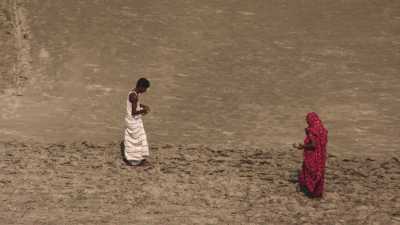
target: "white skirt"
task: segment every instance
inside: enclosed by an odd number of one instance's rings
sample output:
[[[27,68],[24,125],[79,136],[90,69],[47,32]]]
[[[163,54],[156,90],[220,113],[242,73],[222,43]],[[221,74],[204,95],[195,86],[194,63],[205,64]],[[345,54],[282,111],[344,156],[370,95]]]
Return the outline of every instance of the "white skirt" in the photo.
[[[124,137],[124,150],[125,156],[127,160],[141,160],[145,158],[143,157],[149,156],[149,148],[146,134],[144,128],[142,119],[140,118],[132,118],[126,119],[126,127]]]

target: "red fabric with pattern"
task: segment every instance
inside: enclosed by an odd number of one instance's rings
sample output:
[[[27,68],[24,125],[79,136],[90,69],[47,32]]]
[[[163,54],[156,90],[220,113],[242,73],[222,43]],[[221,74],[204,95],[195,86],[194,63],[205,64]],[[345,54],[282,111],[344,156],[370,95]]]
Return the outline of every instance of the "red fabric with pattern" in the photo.
[[[307,188],[308,194],[312,197],[322,197],[324,189],[324,175],[325,171],[327,138],[328,131],[326,130],[318,116],[315,112],[310,112],[312,113],[308,113],[306,118],[308,125],[306,129],[306,136],[304,140],[304,145],[309,144],[313,140],[315,144],[315,149],[304,149],[304,159],[303,163],[302,168],[299,175],[299,182],[300,186]]]

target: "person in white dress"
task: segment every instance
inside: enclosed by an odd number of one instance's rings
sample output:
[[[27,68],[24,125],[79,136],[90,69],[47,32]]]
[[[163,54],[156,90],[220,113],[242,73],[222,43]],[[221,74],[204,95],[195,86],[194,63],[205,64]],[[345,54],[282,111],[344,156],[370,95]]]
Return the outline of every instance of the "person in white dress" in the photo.
[[[134,166],[138,166],[146,164],[146,157],[149,156],[149,148],[146,135],[143,124],[142,116],[150,112],[150,108],[146,105],[140,104],[140,96],[147,91],[150,86],[150,82],[145,78],[140,78],[137,82],[135,88],[129,92],[127,100],[125,121],[126,123],[126,127],[124,135],[124,156],[129,165]]]

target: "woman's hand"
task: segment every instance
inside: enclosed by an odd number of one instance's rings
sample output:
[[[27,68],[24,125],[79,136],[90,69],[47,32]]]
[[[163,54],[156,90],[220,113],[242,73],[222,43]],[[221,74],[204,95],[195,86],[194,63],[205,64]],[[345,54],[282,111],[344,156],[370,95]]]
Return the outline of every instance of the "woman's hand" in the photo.
[[[293,147],[300,150],[303,149],[304,149],[304,145],[300,143],[296,144],[293,144]]]

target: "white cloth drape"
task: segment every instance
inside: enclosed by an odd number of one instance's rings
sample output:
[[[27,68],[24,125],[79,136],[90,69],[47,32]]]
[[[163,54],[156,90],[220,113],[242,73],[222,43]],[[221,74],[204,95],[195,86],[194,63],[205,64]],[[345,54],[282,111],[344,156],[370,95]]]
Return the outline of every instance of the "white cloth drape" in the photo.
[[[132,116],[131,111],[132,113],[132,105],[129,100],[129,96],[128,94],[127,105],[127,114],[125,119],[126,127],[124,137],[124,145],[125,151],[124,149],[125,156],[127,160],[141,160],[145,158],[143,157],[149,156],[149,148],[146,135],[143,124],[142,117],[141,115]],[[137,103],[137,110],[141,110],[139,100]],[[135,91],[134,93],[137,95]],[[128,93],[131,94],[132,92]]]

